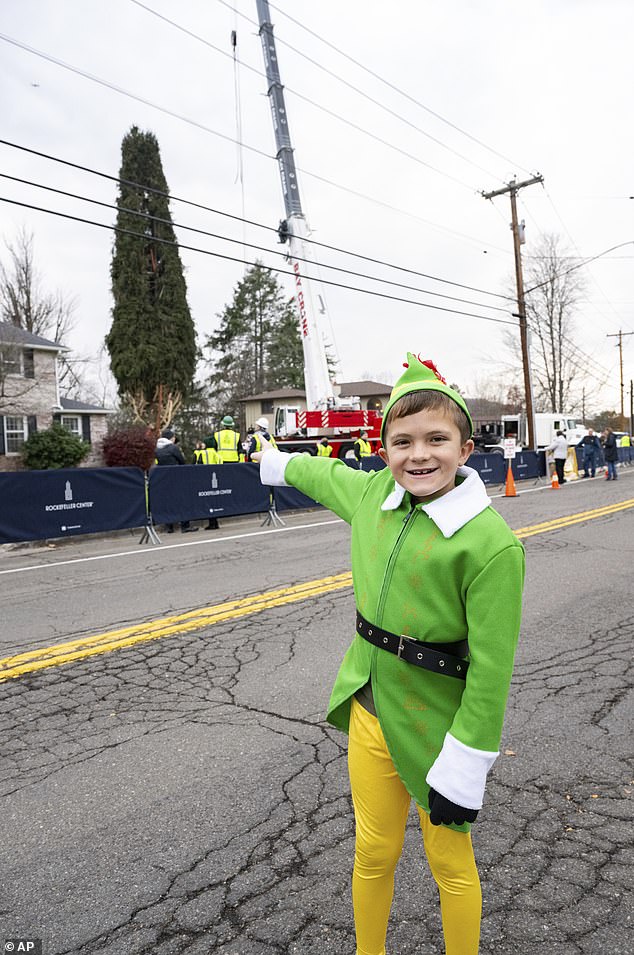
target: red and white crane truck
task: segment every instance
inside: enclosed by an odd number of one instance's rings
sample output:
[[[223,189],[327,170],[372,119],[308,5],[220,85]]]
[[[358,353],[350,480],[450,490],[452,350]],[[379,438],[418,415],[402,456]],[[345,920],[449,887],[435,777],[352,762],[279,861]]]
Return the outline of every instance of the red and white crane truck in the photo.
[[[283,90],[279,70],[268,0],[256,0],[268,88],[286,216],[278,230],[281,242],[288,242],[288,257],[295,277],[295,298],[303,347],[307,411],[289,406],[276,406],[273,429],[277,442],[286,449],[316,453],[316,442],[326,436],[333,448],[332,456],[345,457],[351,454],[354,442],[362,430],[366,430],[373,451],[380,445],[381,412],[361,409],[359,398],[340,399],[330,378],[324,336],[326,321],[325,297],[321,293],[309,241],[309,231],[301,204]]]

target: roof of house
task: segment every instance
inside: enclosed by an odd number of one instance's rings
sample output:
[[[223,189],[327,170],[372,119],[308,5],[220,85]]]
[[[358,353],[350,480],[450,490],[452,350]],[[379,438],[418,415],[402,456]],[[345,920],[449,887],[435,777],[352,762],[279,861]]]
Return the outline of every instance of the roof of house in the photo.
[[[269,400],[281,398],[305,398],[306,394],[304,390],[288,388],[278,390],[270,391],[247,396],[239,400],[242,402],[260,400]]]
[[[55,342],[32,333],[11,323],[5,322],[0,322],[0,341],[15,344],[23,345],[44,350],[64,351],[67,347]]]
[[[392,390],[392,385],[366,380],[361,381],[345,382],[340,383],[340,394],[342,397],[355,396],[363,397],[373,395],[389,395]]]
[[[353,382],[342,382],[339,387],[341,397],[355,396],[364,397],[375,395],[390,395],[393,386],[387,384],[364,380]],[[271,400],[283,398],[305,398],[307,393],[303,390],[288,388],[251,395],[240,400],[244,402],[258,400]]]
[[[101,414],[113,414],[114,410],[72,399],[62,397],[60,400],[60,406],[63,411],[72,411],[80,413]]]

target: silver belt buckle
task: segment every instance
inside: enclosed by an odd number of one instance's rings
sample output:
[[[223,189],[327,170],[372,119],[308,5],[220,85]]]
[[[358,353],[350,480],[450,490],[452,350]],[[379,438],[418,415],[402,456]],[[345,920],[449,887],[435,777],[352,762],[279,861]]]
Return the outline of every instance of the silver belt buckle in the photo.
[[[399,637],[399,642],[397,650],[397,657],[402,660],[402,654],[405,647],[405,643],[406,635],[401,634]]]

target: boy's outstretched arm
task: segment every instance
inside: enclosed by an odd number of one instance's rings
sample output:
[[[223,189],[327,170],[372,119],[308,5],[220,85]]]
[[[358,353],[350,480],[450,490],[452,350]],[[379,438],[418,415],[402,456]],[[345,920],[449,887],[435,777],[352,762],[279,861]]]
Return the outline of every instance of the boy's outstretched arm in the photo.
[[[332,511],[349,523],[361,502],[372,473],[349,468],[343,461],[329,457],[321,457],[300,453],[288,454],[272,447],[269,442],[262,438],[263,450],[252,455],[252,459],[260,464],[260,480],[266,486],[293,486]]]

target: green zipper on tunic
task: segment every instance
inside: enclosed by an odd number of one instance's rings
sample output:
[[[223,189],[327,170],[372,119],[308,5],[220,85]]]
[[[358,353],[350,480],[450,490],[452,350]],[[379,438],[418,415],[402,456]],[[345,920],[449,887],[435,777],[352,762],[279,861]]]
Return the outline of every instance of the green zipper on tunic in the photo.
[[[398,556],[404,540],[414,522],[413,518],[416,513],[416,505],[413,505],[403,520],[403,524],[387,563],[377,607],[377,615],[376,626],[382,626],[383,620],[383,612],[392,575],[394,565]],[[376,685],[376,674],[377,658],[381,648],[374,646],[372,648],[370,682],[372,696],[375,713],[382,723],[373,687]]]
[[[417,512],[415,503],[403,520],[403,525],[395,543],[387,564],[383,580],[377,608],[377,618],[375,622],[378,627],[382,627],[383,623],[383,616],[384,608],[395,562],[398,556],[406,536],[414,522],[414,518]]]

